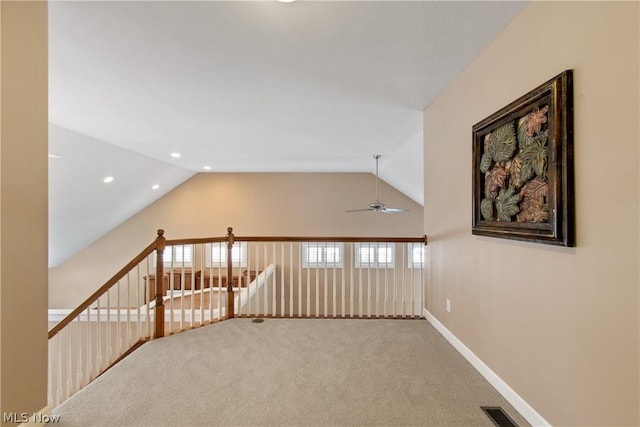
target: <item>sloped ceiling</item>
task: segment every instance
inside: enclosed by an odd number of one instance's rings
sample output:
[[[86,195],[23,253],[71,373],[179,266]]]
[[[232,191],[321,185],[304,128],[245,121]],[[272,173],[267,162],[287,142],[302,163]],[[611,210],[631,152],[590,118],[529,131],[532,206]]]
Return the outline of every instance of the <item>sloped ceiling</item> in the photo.
[[[380,176],[422,205],[422,111],[524,6],[525,2],[379,2],[181,2],[80,2],[50,1],[50,153],[59,157],[50,158],[50,266],[57,265],[194,174],[206,171],[260,172],[374,172],[373,154],[382,154]],[[106,175],[115,177],[111,184],[101,182]]]

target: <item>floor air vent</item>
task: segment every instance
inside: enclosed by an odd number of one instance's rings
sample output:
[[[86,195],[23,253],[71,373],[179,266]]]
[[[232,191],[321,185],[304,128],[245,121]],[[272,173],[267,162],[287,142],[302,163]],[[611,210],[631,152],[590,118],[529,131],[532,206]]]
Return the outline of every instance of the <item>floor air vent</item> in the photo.
[[[253,323],[263,323],[264,321],[265,320],[260,318],[256,318],[251,321]]]
[[[497,427],[518,427],[512,419],[506,414],[502,408],[498,407],[480,407],[487,415]]]

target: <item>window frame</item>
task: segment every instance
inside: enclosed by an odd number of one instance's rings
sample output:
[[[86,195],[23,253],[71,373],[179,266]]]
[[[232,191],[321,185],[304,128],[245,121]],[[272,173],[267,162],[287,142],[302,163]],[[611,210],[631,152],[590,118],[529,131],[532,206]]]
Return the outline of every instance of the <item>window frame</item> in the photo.
[[[222,242],[220,243],[211,243],[206,245],[205,254],[205,264],[206,268],[227,268],[227,242]],[[248,264],[248,242],[235,242],[232,248],[232,268],[247,268]],[[214,247],[221,249],[219,260],[214,260]],[[233,260],[234,252],[239,252],[238,262]]]
[[[184,245],[168,245],[164,247],[163,254],[163,268],[193,268],[194,264],[194,258],[195,249],[193,244],[186,244]],[[173,250],[174,247],[178,247],[182,248],[183,253],[186,247],[190,249],[190,258],[188,262],[177,261],[174,255],[177,251]],[[155,250],[153,253],[153,268],[157,267],[157,253]]]
[[[395,269],[396,257],[395,242],[356,242],[354,245],[354,261],[353,259],[354,268],[359,269]],[[371,251],[371,249],[375,249],[373,252],[373,260],[362,262],[362,249],[368,249]],[[390,249],[390,257],[391,259],[385,262],[380,262],[380,248]]]
[[[302,242],[300,247],[302,268],[331,268],[340,269],[344,267],[344,242]],[[317,261],[309,261],[309,249],[314,249],[321,249],[319,258],[322,258]],[[327,249],[337,250],[338,261],[328,261],[327,259]],[[334,260],[336,255],[333,254]]]
[[[407,243],[407,268],[412,269],[420,269],[424,268],[425,262],[425,245],[422,243],[418,243],[412,242],[414,243]],[[414,254],[414,249],[421,249],[420,261],[415,263]]]

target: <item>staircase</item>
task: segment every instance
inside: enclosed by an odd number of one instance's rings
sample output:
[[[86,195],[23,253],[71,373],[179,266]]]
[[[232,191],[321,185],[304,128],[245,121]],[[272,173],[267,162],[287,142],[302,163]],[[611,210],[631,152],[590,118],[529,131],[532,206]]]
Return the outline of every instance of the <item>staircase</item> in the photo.
[[[231,227],[223,237],[167,240],[159,229],[156,239],[94,293],[49,331],[49,371],[48,402],[51,407],[57,406],[144,342],[235,317],[364,318],[419,318],[424,304],[424,248],[426,236],[416,238],[296,237],[236,237]]]

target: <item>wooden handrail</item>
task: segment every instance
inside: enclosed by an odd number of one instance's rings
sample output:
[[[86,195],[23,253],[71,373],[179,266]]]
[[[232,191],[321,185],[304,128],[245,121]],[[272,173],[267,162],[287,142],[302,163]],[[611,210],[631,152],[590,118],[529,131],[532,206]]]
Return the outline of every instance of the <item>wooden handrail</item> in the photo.
[[[228,276],[232,275],[231,248],[235,242],[339,242],[352,243],[363,242],[404,243],[421,243],[428,244],[427,236],[417,237],[348,237],[326,236],[234,236],[232,227],[228,227],[226,236],[220,237],[180,239],[166,240],[163,235],[165,230],[158,230],[158,237],[133,259],[68,315],[51,329],[48,334],[49,340],[53,337],[115,284],[146,257],[156,250],[160,258],[165,246],[170,245],[198,244],[220,242],[227,242],[228,249],[227,254],[227,262]],[[228,279],[228,297],[227,318],[234,317],[232,280]],[[164,316],[164,310],[158,308],[163,307],[162,294],[162,289],[156,291],[156,316]],[[163,336],[163,332],[157,329],[164,327],[164,319],[156,320],[155,337]],[[156,264],[158,270],[162,272],[163,266],[162,258]],[[162,252],[158,249],[162,239]],[[163,275],[156,271],[157,278]],[[158,281],[157,285],[161,286],[162,281]]]
[[[419,237],[338,237],[314,236],[234,236],[234,242],[329,242],[337,242],[354,243],[358,242],[405,243],[422,243],[427,244],[428,240],[426,235]],[[228,242],[228,236],[223,237],[198,238],[186,239],[178,239],[166,240],[166,245],[180,245],[195,244]]]
[[[176,239],[166,240],[166,245],[169,246],[176,245],[199,244],[214,243],[227,242],[227,236],[222,237],[197,238],[183,239]]]
[[[236,236],[234,241],[253,242],[335,242],[356,243],[360,242],[401,243],[423,243],[426,245],[428,241],[426,235],[419,237],[344,237],[292,236],[285,237],[281,236],[254,236],[250,237],[242,236]]]
[[[107,291],[137,265],[155,250],[156,246],[156,240],[150,244],[132,260],[128,263],[111,278],[68,315],[51,329],[48,333],[48,338],[51,339],[67,325],[73,321],[76,317],[90,306],[94,302]]]

